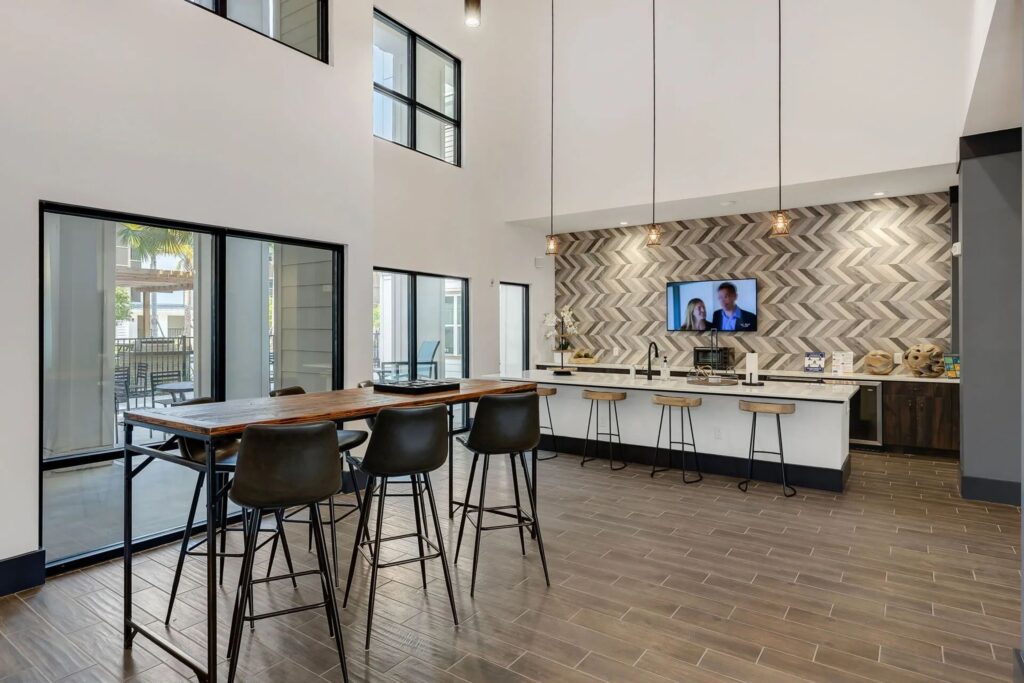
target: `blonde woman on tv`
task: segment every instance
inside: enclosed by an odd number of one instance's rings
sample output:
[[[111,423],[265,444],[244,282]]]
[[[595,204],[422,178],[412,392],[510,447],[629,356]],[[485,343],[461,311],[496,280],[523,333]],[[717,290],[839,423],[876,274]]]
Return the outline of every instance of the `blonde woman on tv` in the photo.
[[[685,319],[679,329],[686,331],[704,331],[710,329],[706,316],[706,307],[702,299],[698,298],[692,298],[687,305],[685,315]]]

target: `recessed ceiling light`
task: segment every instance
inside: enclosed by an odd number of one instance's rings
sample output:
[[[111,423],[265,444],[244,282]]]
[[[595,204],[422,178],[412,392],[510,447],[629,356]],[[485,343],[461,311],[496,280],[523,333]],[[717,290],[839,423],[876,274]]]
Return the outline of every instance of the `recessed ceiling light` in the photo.
[[[621,226],[625,226],[629,225],[628,221],[620,221],[619,225]]]
[[[731,206],[735,204],[735,201],[731,200],[728,200],[720,202],[720,205],[724,207]]]
[[[878,197],[885,196],[886,193],[883,191],[878,191],[873,193],[873,196]]]

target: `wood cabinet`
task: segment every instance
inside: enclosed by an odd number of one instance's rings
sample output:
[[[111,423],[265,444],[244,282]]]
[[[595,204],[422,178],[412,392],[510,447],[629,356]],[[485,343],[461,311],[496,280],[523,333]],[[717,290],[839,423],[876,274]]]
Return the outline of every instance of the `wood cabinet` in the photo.
[[[883,442],[886,447],[904,447],[950,451],[959,450],[959,385],[951,383],[932,383],[888,381],[883,383]]]

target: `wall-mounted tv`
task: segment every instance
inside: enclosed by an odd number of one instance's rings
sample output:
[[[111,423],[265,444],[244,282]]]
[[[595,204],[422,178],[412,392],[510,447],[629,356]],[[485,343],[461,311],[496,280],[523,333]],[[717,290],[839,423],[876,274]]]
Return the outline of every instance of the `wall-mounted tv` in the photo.
[[[757,279],[716,280],[668,283],[666,290],[667,316],[667,330],[672,331],[702,331],[716,329],[723,332],[752,332],[757,330]]]

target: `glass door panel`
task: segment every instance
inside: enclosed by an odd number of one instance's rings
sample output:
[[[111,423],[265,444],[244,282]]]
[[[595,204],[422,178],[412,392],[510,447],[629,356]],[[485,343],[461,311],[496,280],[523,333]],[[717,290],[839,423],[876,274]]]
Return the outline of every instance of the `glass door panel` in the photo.
[[[266,396],[271,390],[291,386],[300,386],[308,392],[330,391],[333,387],[333,251],[324,249],[256,239],[228,236],[226,240],[225,293],[226,344],[225,373],[225,395],[227,399]]]
[[[373,276],[372,365],[373,381],[378,382],[409,378],[409,341],[411,330],[409,325],[410,309],[411,277],[407,274],[385,271],[374,271]]]
[[[499,343],[500,349],[499,372],[506,376],[519,374],[528,368],[528,287],[524,285],[501,283],[499,294]]]

